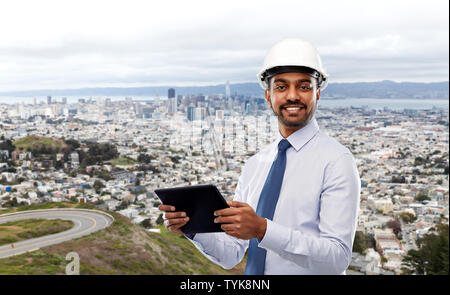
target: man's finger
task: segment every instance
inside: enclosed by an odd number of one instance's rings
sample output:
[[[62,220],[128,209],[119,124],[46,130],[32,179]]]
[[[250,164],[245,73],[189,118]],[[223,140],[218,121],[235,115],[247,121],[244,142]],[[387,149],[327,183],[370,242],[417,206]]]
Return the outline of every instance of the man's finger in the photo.
[[[234,224],[222,224],[221,227],[221,229],[225,231],[226,232],[232,231],[236,230],[236,225]]]
[[[159,210],[162,211],[175,211],[175,207],[170,205],[168,205],[160,204],[158,207]]]
[[[182,223],[187,223],[187,222],[189,219],[189,217],[184,217],[186,218],[177,218],[167,219],[165,222],[166,225],[169,226],[170,226]]]
[[[237,201],[229,201],[228,205],[229,204],[232,207],[248,207],[251,206],[246,203]]]
[[[169,213],[171,212],[166,212],[164,213],[164,217],[165,219],[180,218],[186,217],[186,213],[181,211],[179,212],[175,212]]]
[[[239,210],[236,208],[225,208],[227,209],[223,209],[215,211],[214,214],[216,216],[224,216],[235,215],[239,213]]]
[[[214,220],[215,223],[228,223],[228,224],[237,222],[235,216],[233,215],[229,216],[224,216],[216,217]]]
[[[167,228],[174,231],[178,230],[187,223],[187,221],[179,224],[177,224],[167,226]]]

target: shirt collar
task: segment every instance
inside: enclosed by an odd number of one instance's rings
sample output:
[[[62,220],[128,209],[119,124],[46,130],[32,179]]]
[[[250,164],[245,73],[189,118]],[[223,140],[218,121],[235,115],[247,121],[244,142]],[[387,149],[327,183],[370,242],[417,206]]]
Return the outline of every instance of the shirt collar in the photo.
[[[304,127],[298,130],[293,133],[287,138],[286,138],[292,146],[297,152],[308,142],[318,133],[319,129],[319,126],[314,116],[311,121]],[[276,140],[277,143],[276,148],[278,144],[283,138],[283,137],[278,131],[277,142]]]

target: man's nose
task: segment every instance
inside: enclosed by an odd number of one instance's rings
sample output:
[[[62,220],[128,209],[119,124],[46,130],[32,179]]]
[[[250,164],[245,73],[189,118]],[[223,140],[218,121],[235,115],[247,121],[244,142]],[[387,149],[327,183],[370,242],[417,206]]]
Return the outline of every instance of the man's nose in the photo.
[[[299,99],[298,94],[296,90],[296,87],[290,86],[288,89],[287,99],[293,101],[297,100]]]

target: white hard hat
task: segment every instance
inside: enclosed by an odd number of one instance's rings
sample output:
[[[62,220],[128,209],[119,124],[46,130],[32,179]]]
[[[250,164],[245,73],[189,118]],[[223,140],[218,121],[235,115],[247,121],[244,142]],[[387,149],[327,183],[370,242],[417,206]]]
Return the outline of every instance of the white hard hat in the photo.
[[[269,88],[269,79],[275,75],[288,72],[299,72],[308,74],[318,79],[318,87],[322,90],[328,85],[328,76],[322,66],[322,62],[317,50],[310,43],[298,38],[286,38],[274,44],[265,57],[263,66],[257,75],[261,87],[265,89]]]

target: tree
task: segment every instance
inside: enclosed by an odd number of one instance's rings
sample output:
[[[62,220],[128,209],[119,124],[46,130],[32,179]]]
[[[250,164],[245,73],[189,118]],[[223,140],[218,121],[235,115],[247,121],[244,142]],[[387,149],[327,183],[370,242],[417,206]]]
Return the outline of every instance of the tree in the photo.
[[[99,193],[101,188],[103,188],[106,186],[99,180],[95,180],[94,184],[93,185],[94,190],[95,188],[96,193]]]
[[[394,219],[390,220],[386,223],[386,225],[387,227],[392,229],[395,235],[398,237],[398,236],[402,230],[401,227],[401,223],[397,220],[392,220]]]
[[[163,214],[161,213],[158,217],[156,221],[156,222],[158,225],[162,225],[164,223]]]
[[[401,217],[404,222],[409,223],[414,222],[417,218],[416,216],[410,213],[402,213],[400,217]]]
[[[63,162],[61,161],[54,161],[54,165],[55,169],[59,170],[64,168]]]
[[[96,164],[100,164],[104,161],[107,161],[115,158],[119,156],[117,149],[114,145],[106,143],[104,144],[92,143],[88,143],[89,151],[85,154],[80,151],[79,153],[81,165],[83,167]]]
[[[394,183],[406,183],[406,178],[403,176],[392,176],[391,182]]]
[[[144,219],[141,224],[144,228],[152,228],[153,226],[151,222],[151,219],[147,218],[148,219]]]
[[[449,226],[446,224],[440,224],[436,226],[436,234],[432,233],[427,234],[417,240],[418,250],[409,250],[407,255],[403,258],[402,265],[403,265],[402,270],[404,274],[435,275],[449,275]]]
[[[352,252],[363,253],[368,247],[368,237],[361,231],[356,231],[353,246]]]
[[[420,202],[424,201],[425,200],[430,200],[430,198],[429,198],[427,193],[423,192],[421,192],[415,196],[415,200],[419,201]]]
[[[141,153],[140,153],[137,159],[140,163],[149,164],[153,158],[154,159],[156,158],[154,157],[153,157],[147,154]]]
[[[77,140],[73,139],[68,139],[63,141],[68,145],[71,146],[71,150],[74,150],[80,147],[80,143]]]
[[[123,201],[116,207],[116,211],[122,210],[127,208],[129,206],[129,202],[125,201]]]
[[[15,197],[10,200],[4,203],[3,206],[6,208],[16,207],[20,205],[19,204],[16,198]]]
[[[11,154],[15,149],[15,147],[10,139],[7,139],[7,140],[0,143],[0,150],[8,150],[9,154]]]

